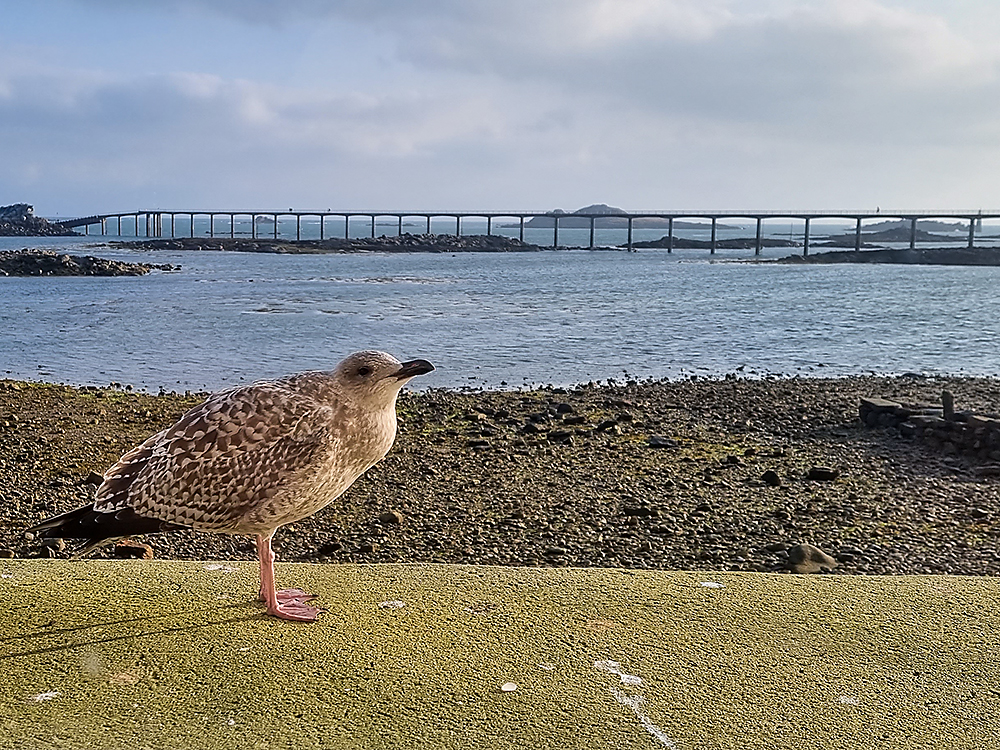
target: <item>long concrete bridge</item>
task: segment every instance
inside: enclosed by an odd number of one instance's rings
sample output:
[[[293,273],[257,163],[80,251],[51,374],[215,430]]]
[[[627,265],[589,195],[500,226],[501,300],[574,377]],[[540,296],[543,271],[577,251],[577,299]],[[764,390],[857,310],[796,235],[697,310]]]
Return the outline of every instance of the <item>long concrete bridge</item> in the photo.
[[[195,236],[195,218],[207,219],[209,237],[236,236],[236,218],[249,219],[251,237],[270,236],[277,240],[279,219],[295,220],[295,238],[302,239],[302,218],[318,218],[320,239],[326,239],[326,221],[331,218],[344,220],[344,238],[349,236],[352,220],[365,219],[374,238],[378,219],[394,218],[399,234],[403,232],[404,220],[423,219],[427,233],[431,233],[431,219],[454,219],[456,234],[461,235],[463,219],[486,219],[487,233],[492,235],[496,219],[518,220],[519,238],[523,241],[526,222],[536,218],[552,219],[553,246],[559,246],[560,223],[586,221],[589,228],[589,247],[595,247],[595,230],[602,220],[625,221],[628,248],[633,249],[633,230],[641,220],[657,219],[666,221],[666,250],[673,250],[675,220],[709,220],[711,232],[710,250],[714,254],[717,248],[717,231],[719,219],[751,219],[756,221],[756,254],[760,255],[763,244],[762,225],[769,220],[799,220],[804,222],[803,255],[809,255],[811,222],[822,219],[853,220],[855,224],[855,249],[860,249],[862,242],[862,227],[865,220],[901,220],[909,222],[909,243],[911,250],[917,243],[917,221],[930,219],[968,222],[968,248],[974,247],[974,235],[984,219],[1000,219],[1000,211],[795,211],[649,211],[616,213],[491,211],[295,210],[145,210],[100,214],[59,222],[66,228],[83,227],[87,235],[92,227],[99,227],[101,235],[109,235],[113,223],[119,237],[131,222],[134,235],[152,238]],[[260,231],[267,225],[271,231]]]

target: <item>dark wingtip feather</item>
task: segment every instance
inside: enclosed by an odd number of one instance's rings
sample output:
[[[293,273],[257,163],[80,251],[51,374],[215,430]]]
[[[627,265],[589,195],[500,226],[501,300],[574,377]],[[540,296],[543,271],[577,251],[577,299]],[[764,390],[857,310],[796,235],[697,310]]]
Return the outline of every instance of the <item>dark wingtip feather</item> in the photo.
[[[26,530],[35,533],[41,538],[85,539],[85,544],[74,556],[79,556],[113,540],[134,535],[158,533],[182,529],[186,527],[153,518],[144,517],[137,514],[130,508],[106,512],[96,511],[91,504],[45,520]]]

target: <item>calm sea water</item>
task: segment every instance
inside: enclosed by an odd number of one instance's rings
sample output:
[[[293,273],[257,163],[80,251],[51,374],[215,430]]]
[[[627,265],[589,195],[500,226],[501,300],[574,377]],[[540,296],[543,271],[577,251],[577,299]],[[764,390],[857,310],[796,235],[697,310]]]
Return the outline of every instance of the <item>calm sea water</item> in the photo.
[[[402,358],[424,357],[438,365],[422,386],[519,386],[538,383],[569,384],[629,375],[665,377],[730,373],[831,375],[902,372],[1000,374],[1000,268],[843,265],[798,267],[731,262],[753,252],[720,251],[711,263],[706,251],[580,251],[504,254],[382,254],[295,256],[209,252],[144,252],[85,247],[97,239],[0,238],[0,249],[47,246],[127,260],[180,264],[182,271],[135,278],[0,278],[0,376],[85,384],[124,383],[153,390],[214,389],[305,369],[328,368],[353,349],[382,348]],[[769,250],[770,258],[787,254],[788,250]]]

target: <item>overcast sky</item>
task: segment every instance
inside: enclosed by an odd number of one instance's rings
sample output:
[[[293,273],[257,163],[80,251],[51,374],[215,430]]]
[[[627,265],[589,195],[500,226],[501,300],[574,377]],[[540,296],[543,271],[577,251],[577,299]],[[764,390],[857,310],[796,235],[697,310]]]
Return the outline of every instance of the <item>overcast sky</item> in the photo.
[[[0,1],[0,204],[27,201],[43,216],[150,208],[574,209],[600,201],[632,210],[737,209],[1000,208],[1000,14],[993,0],[95,0]]]

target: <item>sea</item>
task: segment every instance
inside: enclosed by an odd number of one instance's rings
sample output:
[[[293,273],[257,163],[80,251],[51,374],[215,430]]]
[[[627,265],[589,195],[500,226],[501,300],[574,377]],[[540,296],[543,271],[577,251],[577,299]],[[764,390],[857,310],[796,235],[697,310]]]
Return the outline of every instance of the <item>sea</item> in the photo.
[[[208,251],[124,250],[102,244],[120,237],[0,238],[0,249],[49,248],[128,261],[179,265],[181,270],[136,277],[0,278],[0,377],[82,385],[119,385],[152,392],[216,390],[298,371],[330,368],[350,351],[378,348],[401,358],[428,358],[438,369],[419,380],[421,388],[506,389],[630,379],[743,376],[838,376],[873,373],[1000,375],[1000,267],[892,265],[788,265],[754,262],[754,250],[658,250],[623,251],[624,230],[597,230],[598,247],[521,253],[383,253],[288,255]],[[559,244],[588,245],[590,230],[561,228]],[[768,228],[769,235],[801,240],[801,223]],[[208,225],[178,219],[177,234],[208,235]],[[550,246],[552,229],[527,229],[525,240]],[[718,237],[753,236],[752,228],[722,228]],[[802,249],[764,248],[763,260],[782,257]],[[370,222],[352,222],[351,237],[371,234]],[[987,228],[977,242],[1000,242],[1000,228]],[[635,240],[661,238],[663,230],[637,229]],[[465,219],[462,234],[485,233],[487,227]],[[708,228],[679,231],[678,236],[708,239]],[[278,224],[279,235],[295,237],[295,221]],[[375,233],[397,234],[398,224],[376,224]],[[300,225],[304,237],[318,236],[318,224]],[[403,232],[423,233],[423,221],[404,225]],[[494,226],[491,231],[517,236],[518,229]],[[237,234],[248,236],[250,225],[238,225]],[[822,241],[822,232],[813,227],[812,242]],[[964,246],[965,236],[956,231],[955,246]]]

